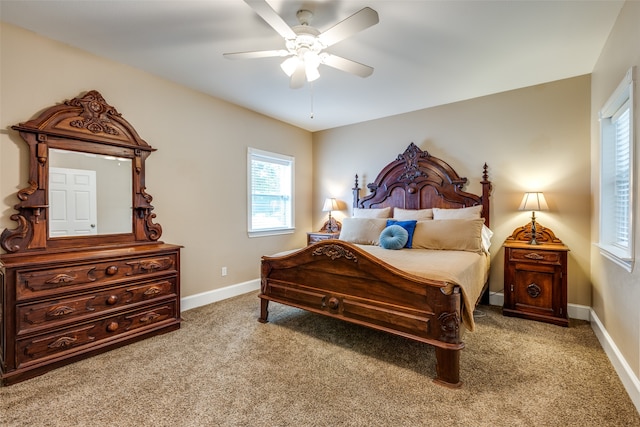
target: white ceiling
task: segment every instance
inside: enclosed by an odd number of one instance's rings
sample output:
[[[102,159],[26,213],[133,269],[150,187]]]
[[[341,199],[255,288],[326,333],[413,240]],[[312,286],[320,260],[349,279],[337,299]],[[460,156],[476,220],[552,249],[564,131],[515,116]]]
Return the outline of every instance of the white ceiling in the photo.
[[[311,131],[326,129],[590,73],[624,2],[616,0],[527,0],[515,1],[411,0],[267,0],[289,25],[297,25],[296,10],[303,8],[314,11],[313,25],[322,31],[366,6],[377,10],[380,23],[328,48],[329,52],[375,67],[373,76],[362,78],[321,65],[319,80],[300,89],[290,89],[288,78],[279,67],[282,58],[231,60],[222,57],[225,52],[280,49],[285,47],[281,37],[242,0],[181,1],[177,0],[81,0],[15,1],[1,0],[0,19],[103,57],[109,58]]]

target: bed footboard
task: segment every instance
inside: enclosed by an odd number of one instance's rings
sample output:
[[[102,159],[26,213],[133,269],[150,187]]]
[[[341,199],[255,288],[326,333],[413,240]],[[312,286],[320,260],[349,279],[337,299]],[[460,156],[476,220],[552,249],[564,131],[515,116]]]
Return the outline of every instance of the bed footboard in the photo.
[[[406,273],[383,262],[352,244],[336,240],[320,242],[282,257],[263,257],[261,275],[261,306],[259,322],[268,323],[268,304],[273,301],[379,330],[432,345],[436,348],[436,383],[459,388],[459,357],[464,345],[461,339],[463,328],[461,321],[462,302],[459,288],[447,283],[423,279]]]

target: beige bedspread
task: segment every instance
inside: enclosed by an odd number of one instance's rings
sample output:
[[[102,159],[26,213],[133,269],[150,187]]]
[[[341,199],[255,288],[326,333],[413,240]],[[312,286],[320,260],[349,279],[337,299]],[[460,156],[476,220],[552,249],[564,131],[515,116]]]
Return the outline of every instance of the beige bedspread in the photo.
[[[458,284],[461,288],[464,305],[462,315],[464,324],[470,331],[474,330],[473,310],[477,301],[488,278],[490,261],[489,256],[472,252],[458,251],[415,249],[387,250],[379,246],[367,245],[357,245],[357,246],[389,264],[408,273],[424,278],[448,282],[452,284]]]
[[[473,331],[475,327],[473,315],[475,305],[489,276],[490,259],[489,255],[472,252],[461,251],[414,249],[388,250],[376,245],[356,245],[356,246],[396,268],[417,276],[428,279],[449,282],[452,286],[456,284],[460,286],[463,300],[463,308],[462,313],[463,323],[468,330]],[[283,256],[301,249],[296,249],[279,253],[272,256]]]

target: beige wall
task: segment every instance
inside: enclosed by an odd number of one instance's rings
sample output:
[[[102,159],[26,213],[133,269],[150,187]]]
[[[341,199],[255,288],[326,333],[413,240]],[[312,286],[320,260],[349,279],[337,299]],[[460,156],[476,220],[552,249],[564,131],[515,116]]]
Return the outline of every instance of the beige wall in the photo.
[[[640,48],[640,1],[627,1],[623,8],[593,71],[591,90],[591,141],[593,210],[591,227],[592,231],[592,243],[598,243],[599,223],[599,213],[597,208],[599,201],[599,155],[600,145],[598,112],[621,81],[627,70],[632,66],[636,65],[635,82],[635,162],[636,166],[635,191],[635,269],[630,273],[601,256],[597,247],[591,245],[591,272],[593,284],[593,292],[592,299],[593,309],[636,376],[640,375],[640,265],[639,261],[640,247],[640,223],[637,216],[640,212],[638,175],[640,164],[640,150],[637,145],[640,126],[639,98]]]
[[[40,110],[93,89],[98,90],[137,130],[141,137],[158,150],[151,155],[147,163],[147,192],[153,196],[157,223],[163,226],[162,241],[184,245],[182,256],[182,297],[259,278],[259,256],[304,245],[307,231],[311,229],[311,200],[312,150],[310,133],[172,83],[136,69],[91,55],[2,22],[0,48],[0,229],[15,228],[17,224],[9,219],[17,202],[16,191],[27,186],[28,147],[9,126],[29,119]],[[248,239],[246,229],[246,154],[248,145],[296,157],[296,234]],[[228,276],[221,277],[221,266],[228,267]]]
[[[481,192],[482,166],[486,161],[493,184],[491,226],[493,230],[491,291],[503,290],[503,251],[500,245],[512,231],[530,221],[531,213],[517,211],[524,191],[531,190],[544,191],[551,210],[536,214],[540,223],[552,229],[571,250],[569,257],[568,298],[570,303],[589,306],[591,302],[591,288],[589,276],[590,232],[590,174],[589,121],[590,77],[582,76],[574,78],[484,97],[320,132],[314,134],[313,160],[314,164],[314,227],[318,228],[326,217],[321,204],[325,197],[334,196],[351,206],[353,178],[356,173],[360,176],[360,188],[373,181],[380,170],[413,142],[422,149],[449,162],[456,171],[470,180],[466,190],[477,194]],[[349,211],[337,212],[336,216],[348,215]]]

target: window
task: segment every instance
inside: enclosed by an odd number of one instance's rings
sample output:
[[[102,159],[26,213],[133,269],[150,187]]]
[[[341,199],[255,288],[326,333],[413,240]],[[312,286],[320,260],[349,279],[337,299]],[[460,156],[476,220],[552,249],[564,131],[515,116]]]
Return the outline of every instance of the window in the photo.
[[[623,80],[606,103],[600,112],[601,141],[600,206],[600,241],[598,245],[603,255],[630,271],[633,267],[634,255],[634,211],[633,206],[634,192],[633,179],[634,175],[633,88],[633,67],[626,74]]]
[[[275,234],[292,233],[294,228],[293,178],[294,174],[294,158],[289,156],[264,151],[252,148],[248,148],[248,231],[250,237]]]

